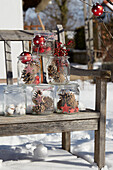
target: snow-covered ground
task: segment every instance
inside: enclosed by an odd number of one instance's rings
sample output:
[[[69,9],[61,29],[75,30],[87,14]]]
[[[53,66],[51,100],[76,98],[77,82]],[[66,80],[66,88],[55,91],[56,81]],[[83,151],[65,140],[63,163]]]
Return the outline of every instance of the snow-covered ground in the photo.
[[[89,169],[98,170],[98,168],[96,164],[95,165],[93,161],[94,147],[94,135],[93,131],[82,131],[78,132],[72,132],[71,135],[71,150],[75,155],[75,156],[61,149],[61,134],[57,133],[53,134],[28,135],[19,136],[1,137],[0,138],[0,170],[32,170],[30,169],[37,170],[55,170],[60,169],[64,170],[68,169],[75,170],[87,170]],[[113,89],[113,83],[108,83],[107,100],[107,119],[106,126],[107,124],[106,137],[106,166],[102,169],[105,170],[113,170],[113,112],[113,97],[112,93]],[[85,107],[89,107],[94,108],[95,100],[95,85],[90,83],[89,81],[82,82],[81,80],[77,80],[80,85],[81,92],[80,93],[80,103]],[[37,160],[39,155],[37,154],[40,152],[34,152],[38,147],[39,143],[43,143],[43,149],[47,149],[42,152],[49,155],[44,159],[46,160],[41,161]],[[3,86],[0,86],[0,99],[2,98]]]

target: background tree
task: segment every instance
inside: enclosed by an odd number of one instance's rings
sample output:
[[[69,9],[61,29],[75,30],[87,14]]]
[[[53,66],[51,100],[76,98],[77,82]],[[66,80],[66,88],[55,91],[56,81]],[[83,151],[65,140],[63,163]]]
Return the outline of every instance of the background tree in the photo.
[[[75,25],[77,18],[74,16],[78,13],[77,12],[75,9],[73,12],[72,6],[77,7],[77,5],[80,5],[76,2],[78,1],[70,0],[52,0],[51,2],[46,8],[43,12],[45,15],[45,19],[47,22],[45,24],[46,28],[50,29],[54,29],[56,28],[56,24],[62,24],[64,29],[70,30],[74,30],[73,26]]]

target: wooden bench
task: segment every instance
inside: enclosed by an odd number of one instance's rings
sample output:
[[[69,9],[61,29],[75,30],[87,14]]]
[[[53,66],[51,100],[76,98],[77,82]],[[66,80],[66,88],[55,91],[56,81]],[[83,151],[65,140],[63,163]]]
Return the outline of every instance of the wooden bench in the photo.
[[[0,136],[22,135],[33,134],[48,133],[52,133],[61,132],[62,134],[62,148],[68,151],[70,151],[70,132],[74,131],[78,131],[91,130],[95,131],[95,141],[94,158],[94,162],[96,162],[100,170],[105,164],[105,150],[106,116],[106,97],[107,85],[107,81],[110,77],[110,71],[98,70],[89,70],[77,69],[73,67],[71,67],[71,75],[75,76],[91,76],[91,77],[96,79],[96,99],[95,110],[93,111],[85,111],[70,115],[52,113],[51,115],[41,116],[26,115],[21,118],[21,117],[15,118],[17,117],[6,117],[0,116]],[[6,66],[7,80],[7,84],[13,84],[12,68],[11,63],[12,63],[11,56],[11,48],[10,41],[30,41],[32,40],[34,31],[18,30],[0,30],[0,41],[4,41],[5,51]],[[63,30],[61,26],[59,26],[57,30],[58,35],[58,39],[64,43],[64,34]],[[23,44],[23,48],[24,50],[24,46]]]

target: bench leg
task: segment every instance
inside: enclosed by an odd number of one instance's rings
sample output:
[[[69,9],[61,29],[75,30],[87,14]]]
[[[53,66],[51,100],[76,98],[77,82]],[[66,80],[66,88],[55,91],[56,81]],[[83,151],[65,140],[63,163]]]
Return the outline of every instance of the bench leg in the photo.
[[[70,132],[62,132],[62,149],[66,150],[70,152]]]
[[[106,128],[106,83],[107,85],[106,80],[101,79],[97,79],[96,82],[96,110],[100,112],[100,117],[99,122],[98,129],[99,130],[95,131],[95,151],[94,160],[97,164],[100,170],[101,169],[105,166],[105,144]]]

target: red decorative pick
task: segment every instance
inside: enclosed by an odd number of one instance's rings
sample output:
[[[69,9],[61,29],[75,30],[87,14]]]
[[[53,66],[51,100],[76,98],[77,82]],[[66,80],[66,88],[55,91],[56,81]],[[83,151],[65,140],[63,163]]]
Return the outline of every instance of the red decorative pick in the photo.
[[[39,84],[40,83],[39,76],[36,76],[35,79],[34,84]]]
[[[38,46],[45,43],[45,41],[44,37],[40,35],[36,35],[34,39],[33,40],[34,45]]]
[[[30,52],[27,52],[25,51],[20,54],[20,59],[22,63],[27,64],[25,63],[30,62],[32,57]]]
[[[103,6],[98,3],[97,3],[93,5],[92,10],[93,14],[96,16],[101,16],[102,15],[104,11]]]
[[[69,113],[69,111],[70,107],[66,105],[68,104],[64,103],[66,104],[62,107],[61,108],[63,113],[66,113],[64,112]]]

